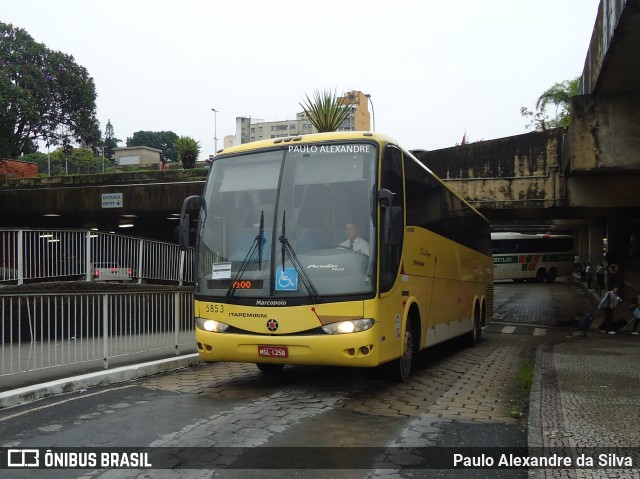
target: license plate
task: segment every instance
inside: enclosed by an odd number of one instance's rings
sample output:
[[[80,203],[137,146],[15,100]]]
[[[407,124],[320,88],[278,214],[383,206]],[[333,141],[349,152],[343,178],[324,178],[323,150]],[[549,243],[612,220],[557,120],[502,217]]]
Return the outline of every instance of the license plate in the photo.
[[[284,358],[288,358],[288,348],[285,346],[273,346],[259,345],[258,348],[258,352],[260,357],[267,357]]]

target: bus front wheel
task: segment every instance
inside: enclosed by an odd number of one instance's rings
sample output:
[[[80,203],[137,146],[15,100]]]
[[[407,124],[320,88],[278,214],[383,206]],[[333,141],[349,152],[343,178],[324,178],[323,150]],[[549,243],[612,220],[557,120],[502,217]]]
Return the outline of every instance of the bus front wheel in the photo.
[[[405,382],[409,377],[413,360],[414,344],[414,338],[413,331],[410,324],[407,324],[404,340],[404,351],[403,355],[387,364],[387,375],[392,381]]]

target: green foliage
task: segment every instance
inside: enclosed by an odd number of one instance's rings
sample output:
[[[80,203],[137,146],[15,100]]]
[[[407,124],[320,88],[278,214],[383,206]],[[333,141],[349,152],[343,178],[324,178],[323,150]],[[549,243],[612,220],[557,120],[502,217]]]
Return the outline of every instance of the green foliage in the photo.
[[[35,41],[25,30],[0,22],[0,118],[0,157],[17,158],[22,154],[36,151],[36,142],[40,140],[50,145],[57,145],[73,141],[90,145],[96,145],[101,137],[95,113],[96,92],[94,82],[85,68],[76,64],[73,57],[58,51],[54,51]]]
[[[150,131],[138,131],[133,134],[133,136],[128,138],[126,143],[128,147],[133,146],[145,146],[158,149],[162,151],[162,156],[168,160],[173,162],[178,161],[178,153],[175,146],[178,136],[176,133],[169,131],[154,132]]]
[[[337,130],[349,116],[351,110],[349,106],[339,102],[336,91],[324,90],[321,92],[316,90],[312,101],[306,93],[304,103],[300,103],[300,105],[311,122],[319,132],[332,132]]]
[[[536,103],[536,112],[531,111],[523,106],[520,111],[522,116],[529,117],[530,122],[527,128],[534,126],[537,131],[544,131],[551,128],[564,127],[568,127],[571,120],[571,98],[578,94],[581,77],[579,76],[571,80],[567,80],[555,84],[545,91],[538,99]],[[555,117],[550,119],[547,110],[550,105],[555,105]]]
[[[199,142],[196,142],[193,138],[186,136],[182,136],[176,140],[175,145],[180,161],[182,162],[185,169],[189,169],[194,167],[200,152],[200,147]]]
[[[533,382],[533,378],[535,366],[535,362],[532,360],[525,360],[520,366],[517,373],[517,381],[520,388],[527,392],[530,392]]]
[[[48,175],[49,171],[49,164],[51,167],[51,176],[58,176],[68,174],[102,173],[103,169],[103,161],[102,157],[96,156],[91,149],[83,148],[73,148],[68,151],[68,156],[65,152],[64,148],[57,148],[48,155],[45,153],[33,153],[24,155],[19,158],[20,160],[34,162],[38,163],[38,169],[39,173]],[[105,172],[113,172],[114,168],[113,164],[107,161],[104,165]]]

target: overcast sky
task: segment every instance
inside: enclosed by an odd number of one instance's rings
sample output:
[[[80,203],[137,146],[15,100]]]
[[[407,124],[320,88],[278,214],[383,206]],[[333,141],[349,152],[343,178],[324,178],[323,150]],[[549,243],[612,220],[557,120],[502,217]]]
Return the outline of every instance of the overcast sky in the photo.
[[[294,119],[304,95],[326,87],[341,92],[353,89],[370,94],[375,110],[375,128],[396,138],[405,148],[433,150],[459,144],[466,130],[468,141],[488,140],[527,132],[527,120],[520,115],[520,107],[534,109],[536,98],[552,84],[581,75],[600,0],[324,0],[320,1],[140,0],[0,0],[0,21],[25,29],[38,43],[74,56],[96,82],[97,112],[103,134],[109,118],[122,144],[138,130],[171,131],[200,141],[202,160],[214,151],[214,115],[210,108],[217,108],[217,146],[221,149],[223,136],[235,133],[235,117],[247,116],[268,121]]]

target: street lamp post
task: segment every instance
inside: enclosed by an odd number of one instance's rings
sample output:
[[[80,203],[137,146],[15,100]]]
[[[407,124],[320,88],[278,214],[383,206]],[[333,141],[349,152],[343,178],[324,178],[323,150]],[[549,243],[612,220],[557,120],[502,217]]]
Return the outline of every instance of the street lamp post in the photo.
[[[375,131],[375,113],[373,103],[370,94],[365,94],[365,95],[368,99],[368,100],[371,105],[372,113],[373,125],[373,129],[371,130]]]
[[[216,108],[211,108],[211,109],[214,113],[214,155],[217,154],[218,149],[217,146],[217,116],[218,110],[214,109]]]
[[[101,151],[102,161],[102,172],[104,175],[105,171],[105,159],[104,152],[105,148],[103,147],[99,147],[97,148]]]

